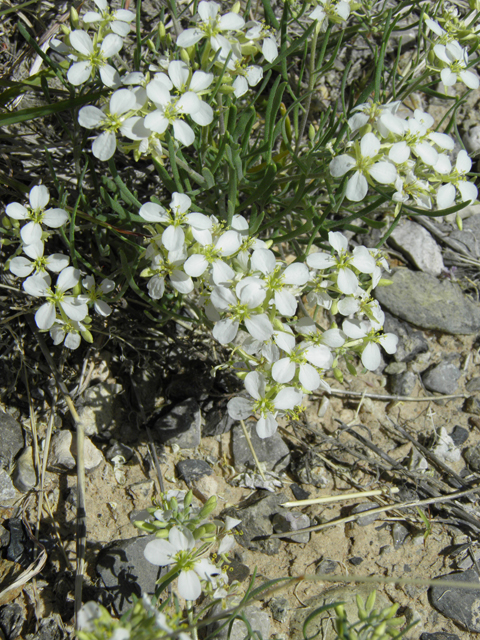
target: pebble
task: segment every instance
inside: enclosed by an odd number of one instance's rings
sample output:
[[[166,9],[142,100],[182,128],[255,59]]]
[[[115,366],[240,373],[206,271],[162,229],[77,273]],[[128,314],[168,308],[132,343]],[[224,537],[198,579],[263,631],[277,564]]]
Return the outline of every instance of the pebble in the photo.
[[[17,460],[15,469],[13,475],[13,483],[18,490],[24,493],[29,491],[35,487],[37,481],[35,468],[33,458],[33,447],[27,447],[22,453]]]
[[[265,490],[258,490],[239,506],[226,509],[221,515],[227,515],[240,519],[241,523],[233,532],[238,543],[245,548],[252,551],[259,551],[267,555],[273,555],[279,552],[280,545],[279,538],[256,539],[271,535],[274,532],[271,517],[281,511],[281,504],[289,500],[284,493],[274,494]]]
[[[403,363],[409,362],[415,359],[417,355],[428,352],[429,348],[428,342],[422,332],[413,329],[409,324],[398,319],[386,312],[385,316],[384,331],[396,334],[399,339],[396,352],[394,355],[395,362]]]
[[[267,470],[279,473],[287,468],[290,462],[290,451],[278,432],[268,438],[262,439],[257,435],[254,422],[247,420],[246,425],[249,432],[251,441],[259,461],[265,464]],[[235,468],[240,470],[243,467],[255,468],[255,463],[250,449],[241,426],[237,424],[232,430],[232,450]]]
[[[471,393],[479,392],[480,390],[480,376],[478,376],[471,379],[466,383],[465,387],[468,392]]]
[[[393,525],[392,532],[392,536],[395,550],[399,549],[404,543],[406,539],[409,534],[409,529],[403,524],[398,522]]]
[[[395,248],[405,255],[419,270],[429,273],[435,276],[440,275],[445,268],[443,261],[441,250],[429,232],[420,225],[412,221],[404,220],[394,229],[389,239],[389,243]]]
[[[310,527],[310,520],[308,516],[300,512],[290,511],[286,513],[278,513],[273,516],[273,525],[275,533],[285,533],[284,539],[287,540],[298,543],[307,543],[310,539],[310,532],[306,532],[295,534],[294,532],[304,528]],[[291,532],[294,535],[289,535]]]
[[[151,500],[153,494],[154,488],[154,480],[146,480],[131,484],[128,488],[129,493],[136,499],[143,501]]]
[[[226,621],[224,619],[212,624],[207,628],[208,634],[214,636],[216,640],[244,640],[245,637],[250,637],[269,638],[271,625],[270,618],[267,612],[254,605],[249,605],[241,611],[248,621],[251,632],[242,620],[237,618],[232,625],[226,625],[221,629],[218,628]],[[221,605],[217,605],[213,608],[212,615],[217,615],[222,612]]]
[[[0,523],[0,547],[4,547],[8,546],[10,539],[10,532],[4,527]]]
[[[290,608],[288,604],[288,600],[282,596],[277,598],[272,598],[269,603],[269,607],[273,617],[277,622],[284,623],[287,621]]]
[[[25,532],[21,518],[11,518],[6,522],[10,533],[10,539],[6,553],[6,559],[27,567],[31,560],[32,543]]]
[[[329,559],[323,559],[316,565],[315,574],[331,574],[336,572],[338,567],[339,563],[333,560]]]
[[[316,457],[312,460],[309,456],[302,456],[295,466],[295,473],[299,481],[303,484],[311,484],[318,488],[324,488],[330,485],[332,481],[331,477],[321,462]]]
[[[414,272],[407,269],[398,269],[389,277],[393,282],[392,286],[376,287],[375,294],[382,307],[398,317],[424,329],[438,330],[451,334],[470,334],[477,333],[480,329],[480,305],[466,298],[458,285],[445,280],[441,281],[429,274],[421,272]]]
[[[354,566],[358,566],[362,563],[364,559],[358,556],[354,556],[356,557],[349,558],[348,561],[348,562]]]
[[[53,436],[51,442],[47,465],[49,470],[54,471],[68,471],[74,469],[76,465],[76,439],[71,431],[67,430],[59,430]],[[86,437],[84,448],[85,470],[87,473],[92,471],[98,467],[104,461],[103,454],[95,446],[88,437]]]
[[[109,601],[111,601],[118,615],[121,615],[133,606],[133,595],[140,599],[143,592],[149,595],[154,594],[160,568],[147,561],[144,556],[144,548],[149,541],[154,539],[155,535],[148,535],[117,541],[99,553],[96,570],[102,581]]]
[[[0,506],[10,506],[11,501],[18,497],[19,495],[16,490],[9,475],[5,469],[0,468]]]
[[[463,453],[464,457],[472,471],[476,472],[480,472],[480,445],[474,445],[476,446],[471,446],[466,449]]]
[[[127,462],[132,459],[135,453],[133,449],[119,442],[113,442],[106,452],[105,457],[107,461],[111,461],[115,458],[121,457]]]
[[[480,610],[480,591],[478,589],[457,589],[450,587],[431,586],[429,590],[429,596],[432,606],[447,617],[466,627],[469,631],[480,632],[480,617],[478,613]],[[459,573],[458,572],[438,577],[440,579],[457,582],[467,582],[478,583],[479,579],[475,568]]]
[[[389,386],[391,393],[395,395],[406,396],[411,396],[414,390],[417,380],[417,376],[414,372],[410,371],[406,371],[403,373],[390,375],[389,380]]]
[[[195,398],[187,398],[173,407],[166,413],[158,418],[154,425],[155,436],[161,443],[171,445],[175,444],[184,449],[189,449],[196,448],[201,443],[201,425],[202,419],[200,407]]]
[[[464,411],[476,415],[480,415],[480,400],[474,396],[471,396],[466,399],[464,406]]]
[[[295,483],[290,484],[290,488],[296,500],[304,500],[308,499],[311,494],[311,492],[305,490]]]
[[[114,415],[117,398],[123,390],[122,385],[115,383],[102,382],[89,388],[84,392],[82,400],[78,407],[78,414],[87,436],[102,434],[111,431],[114,426]]]
[[[425,632],[420,635],[420,640],[460,640],[459,636],[455,634],[447,633],[443,632],[439,632],[431,633]]]
[[[8,470],[13,460],[18,453],[24,446],[24,440],[22,428],[18,421],[14,419],[11,415],[0,410],[0,440],[1,444],[0,457],[0,467],[6,468]]]
[[[446,395],[455,393],[458,387],[458,382],[462,374],[462,373],[454,364],[446,362],[441,362],[441,363],[428,370],[422,376],[423,383],[428,390]]]
[[[376,505],[372,503],[362,503],[353,507],[350,512],[350,515],[353,515],[365,512],[376,508]],[[358,518],[355,522],[360,526],[367,526],[374,523],[378,518],[379,514],[369,514]]]
[[[456,446],[460,446],[465,443],[469,436],[469,431],[464,428],[458,425],[456,425],[452,431],[450,435],[451,439]]]
[[[0,628],[5,636],[6,640],[13,640],[20,635],[23,625],[26,620],[22,607],[18,604],[14,603],[10,603],[0,608]]]
[[[461,451],[456,446],[452,439],[444,427],[441,427],[436,443],[432,450],[432,453],[441,460],[449,464],[458,462],[461,458]]]
[[[213,471],[209,464],[202,460],[187,459],[181,461],[176,464],[176,469],[178,474],[189,486],[201,478],[207,475],[212,475]]]

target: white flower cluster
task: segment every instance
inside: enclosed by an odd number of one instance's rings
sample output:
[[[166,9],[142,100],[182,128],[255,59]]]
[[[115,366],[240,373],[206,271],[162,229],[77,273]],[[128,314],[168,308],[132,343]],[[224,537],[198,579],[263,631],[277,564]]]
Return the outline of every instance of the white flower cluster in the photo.
[[[50,46],[56,52],[66,56],[72,63],[67,74],[68,81],[76,87],[84,84],[99,73],[102,83],[107,87],[117,87],[121,85],[121,78],[116,68],[109,63],[110,59],[120,52],[123,46],[124,39],[130,31],[130,23],[135,19],[135,14],[131,11],[123,9],[111,10],[108,5],[107,0],[93,0],[99,11],[87,11],[83,17],[83,29],[77,28],[67,34],[63,42],[55,39],[51,41]],[[95,28],[93,38],[86,32],[91,27]]]
[[[168,575],[163,577],[163,580],[178,573],[178,594],[187,600],[196,600],[203,591],[215,598],[226,598],[229,594],[227,577],[222,567],[228,553],[234,545],[234,536],[230,533],[241,521],[228,516],[224,522],[207,518],[216,507],[216,499],[213,495],[201,509],[192,507],[193,491],[188,492],[171,490],[162,495],[162,504],[160,508],[152,508],[148,510],[153,515],[154,521],[138,521],[134,524],[145,532],[156,533],[157,537],[145,546],[144,555],[147,560],[157,566],[170,567]],[[216,562],[206,557],[214,543],[218,543],[218,549],[214,557]]]
[[[435,202],[438,209],[446,209],[458,202],[470,203],[476,201],[478,190],[474,183],[467,180],[466,174],[471,170],[472,162],[465,150],[459,151],[454,167],[448,153],[454,149],[454,140],[448,135],[434,130],[434,118],[417,108],[407,120],[398,116],[399,101],[382,106],[371,101],[357,106],[348,121],[352,133],[359,132],[361,137],[350,143],[347,152],[333,158],[330,164],[330,172],[333,177],[339,178],[353,171],[347,182],[346,198],[355,202],[361,202],[367,194],[369,185],[373,186],[377,183],[394,187],[392,198],[395,202],[413,204],[425,209],[432,209]]]
[[[15,275],[25,279],[23,283],[23,291],[34,297],[46,298],[35,314],[35,321],[40,330],[49,331],[55,345],[63,343],[70,349],[75,349],[80,345],[81,337],[90,342],[94,341],[87,326],[91,321],[88,315],[88,306],[94,306],[96,312],[103,316],[108,316],[111,312],[110,306],[101,298],[115,287],[112,280],[105,280],[96,288],[93,276],[87,276],[82,280],[83,292],[80,287],[80,271],[69,265],[70,260],[68,256],[56,253],[49,256],[44,256],[44,243],[51,234],[43,229],[42,224],[54,229],[63,226],[69,218],[67,212],[60,208],[46,209],[50,199],[49,191],[45,186],[39,185],[32,188],[29,194],[29,204],[25,206],[15,202],[7,205],[5,212],[13,220],[26,222],[19,231],[20,243],[17,254],[23,252],[27,257],[17,255],[10,260],[9,269]],[[54,287],[49,273],[58,274]],[[72,289],[80,289],[77,293],[73,294]]]
[[[442,28],[438,22],[426,17],[425,24],[437,37],[433,42],[434,63],[429,65],[430,70],[440,74],[441,79],[446,88],[452,86],[460,80],[470,89],[477,90],[480,84],[479,79],[475,72],[469,69],[469,55],[466,47],[463,47],[457,39],[458,36],[467,39],[469,25],[475,18],[476,12],[472,12],[467,20],[461,25],[456,24],[455,15],[447,16],[443,21],[446,29]],[[470,30],[476,35],[476,30],[472,23]]]
[[[386,262],[375,250],[357,246],[351,255],[348,251],[346,238],[339,232],[329,232],[330,253],[319,252],[309,255],[305,264],[297,262],[288,265],[277,259],[265,242],[249,237],[247,220],[239,215],[233,216],[231,228],[227,229],[215,217],[189,211],[192,201],[184,194],[174,192],[169,211],[153,202],[143,205],[138,213],[150,224],[151,239],[145,255],[151,262],[141,275],[149,278],[147,288],[152,299],[163,298],[167,282],[180,294],[196,293],[204,299],[206,317],[214,323],[212,336],[223,345],[231,345],[243,361],[233,366],[244,380],[246,389],[252,399],[234,398],[229,403],[229,413],[236,420],[258,414],[257,433],[262,439],[274,435],[279,415],[298,410],[304,394],[321,387],[329,389],[323,378],[326,371],[336,366],[339,357],[351,352],[361,355],[363,366],[374,371],[380,364],[379,343],[391,354],[396,350],[396,336],[380,334],[385,316],[370,294],[381,279],[381,267],[387,268]],[[333,326],[322,333],[310,317],[296,318],[298,295],[308,292],[308,302],[344,316],[341,329]]]
[[[79,110],[79,122],[82,127],[103,131],[93,140],[92,152],[100,161],[110,160],[116,149],[118,132],[130,141],[122,144],[124,151],[133,151],[136,160],[142,155],[150,155],[160,160],[163,153],[162,142],[170,126],[175,140],[185,146],[191,145],[196,138],[190,122],[203,127],[210,125],[214,117],[214,110],[207,100],[221,78],[219,93],[233,93],[237,99],[247,92],[249,87],[257,85],[263,77],[263,68],[251,62],[260,53],[269,63],[277,57],[278,51],[274,35],[262,23],[255,21],[247,22],[235,12],[219,15],[220,4],[204,1],[198,4],[198,17],[195,27],[184,30],[177,38],[177,51],[159,60],[160,68],[156,67],[147,73],[133,72],[121,76],[106,60],[119,51],[123,43],[121,35],[128,30],[118,27],[122,24],[127,26],[134,16],[133,12],[122,10],[110,13],[104,0],[94,0],[102,13],[88,12],[83,19],[85,24],[95,26],[98,30],[93,41],[86,31],[77,29],[68,34],[65,43],[56,43],[55,49],[74,61],[68,72],[68,78],[72,84],[84,84],[98,69],[103,85],[116,89],[101,107],[87,106]],[[201,59],[201,69],[193,65],[194,53],[192,47],[206,40]],[[190,58],[185,49],[191,51]]]

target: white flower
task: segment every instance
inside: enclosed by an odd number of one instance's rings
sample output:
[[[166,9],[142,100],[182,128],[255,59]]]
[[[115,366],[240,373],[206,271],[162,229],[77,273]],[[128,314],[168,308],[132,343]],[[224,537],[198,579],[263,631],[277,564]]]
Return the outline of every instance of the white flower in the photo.
[[[87,11],[82,18],[83,22],[87,24],[103,21],[107,22],[111,30],[116,34],[122,37],[126,37],[130,31],[130,24],[135,18],[135,14],[131,11],[122,9],[115,10],[111,13],[106,0],[94,0],[94,1],[100,12]]]
[[[89,304],[93,304],[95,311],[100,315],[105,317],[110,315],[112,311],[111,307],[103,300],[101,298],[115,289],[115,283],[109,279],[104,279],[99,286],[95,286],[95,281],[93,276],[89,275],[82,280],[83,287],[87,290],[88,294],[78,296],[79,301]]]
[[[95,138],[92,144],[92,151],[95,157],[103,161],[107,161],[113,156],[116,149],[116,137],[115,133],[122,125],[126,119],[125,114],[132,110],[135,106],[136,100],[135,94],[130,90],[122,88],[116,91],[111,95],[108,109],[102,110],[94,106],[86,106],[80,109],[78,119],[80,125],[88,129],[99,128],[106,129],[99,136]]]
[[[44,257],[44,243],[40,241],[27,245],[23,245],[23,252],[33,260],[31,261],[21,256],[16,257],[11,260],[9,268],[11,272],[20,277],[28,277],[34,270],[37,275],[47,270],[58,273],[68,266],[69,261],[69,257],[62,254],[54,254]]]
[[[439,209],[445,209],[450,207],[454,204],[457,191],[460,193],[461,200],[466,203],[474,202],[477,198],[478,194],[478,190],[475,184],[466,180],[465,175],[471,170],[472,162],[470,158],[465,150],[461,150],[457,157],[455,170],[450,178],[452,181],[440,187],[437,192],[437,205]]]
[[[231,48],[231,44],[222,32],[241,30],[245,23],[244,19],[236,13],[230,12],[222,16],[217,15],[221,6],[215,2],[202,0],[198,6],[198,13],[201,20],[197,27],[184,30],[178,37],[176,42],[177,46],[184,48],[189,47],[197,43],[204,38],[209,38],[210,45],[215,52],[221,50],[228,52]]]
[[[347,20],[350,14],[350,7],[349,0],[340,0],[336,2],[333,0],[317,0],[319,4],[309,16],[312,20],[317,20],[321,25],[327,16],[331,22],[338,23]]]
[[[179,267],[183,266],[186,256],[182,249],[178,251],[170,251],[167,260],[158,253],[153,259],[150,268],[145,271],[150,275],[154,273],[147,284],[150,297],[153,299],[158,299],[162,298],[165,290],[165,277],[168,276],[171,284],[180,294],[187,294],[193,291],[194,287],[192,279],[183,271]],[[142,276],[146,273],[142,271]]]
[[[70,319],[66,322],[57,318],[54,324],[50,329],[49,333],[53,340],[54,345],[58,346],[63,342],[66,347],[72,350],[77,349],[81,343],[81,332],[87,328],[79,322],[74,321]]]
[[[397,171],[393,164],[384,160],[378,160],[382,157],[380,153],[381,142],[373,133],[369,132],[362,137],[360,144],[356,142],[353,147],[355,158],[348,154],[343,154],[334,158],[330,164],[330,172],[333,177],[341,177],[354,168],[355,172],[348,180],[346,192],[346,197],[352,201],[358,202],[364,199],[368,191],[368,181],[371,177],[381,184],[391,184],[395,182]]]
[[[100,46],[94,43],[88,34],[82,30],[74,30],[69,34],[69,39],[74,52],[70,57],[76,61],[70,68],[67,74],[68,81],[76,87],[87,82],[98,67],[101,79],[104,85],[108,87],[115,87],[122,83],[119,75],[115,68],[108,64],[107,60],[119,52],[123,45],[123,41],[121,37],[114,33],[108,34],[103,40]]]
[[[164,133],[171,123],[173,129],[174,137],[185,146],[191,145],[195,139],[195,135],[191,127],[184,121],[183,116],[186,114],[191,116],[196,110],[201,111],[201,101],[195,92],[189,91],[183,94],[178,98],[170,96],[170,92],[162,81],[154,80],[147,85],[147,96],[155,103],[156,109],[145,117],[144,122],[145,127],[160,134]]]
[[[263,42],[261,51],[266,61],[270,63],[276,59],[278,55],[278,49],[275,38],[263,24],[257,21],[249,21],[245,26],[246,31],[245,36],[251,45],[252,44],[259,40],[263,39]]]
[[[263,375],[255,371],[247,374],[245,378],[245,388],[254,401],[238,397],[231,399],[228,404],[228,412],[231,417],[236,420],[249,418],[253,413],[259,412],[262,416],[257,420],[256,430],[259,437],[263,439],[271,436],[276,432],[278,424],[276,418],[279,411],[288,411],[292,410],[302,402],[303,395],[301,391],[292,387],[286,387],[280,390],[272,400],[267,393],[266,381]]]
[[[248,90],[249,85],[252,87],[257,85],[263,77],[263,68],[257,65],[251,65],[244,69],[240,66],[235,70],[239,74],[233,83],[234,91],[235,96],[238,98],[244,95]]]
[[[434,49],[435,54],[446,66],[441,72],[441,78],[443,83],[446,87],[455,85],[459,77],[468,88],[475,90],[479,88],[479,80],[473,71],[467,70],[468,60],[468,52],[456,41],[450,41],[446,45],[440,44],[435,44]]]
[[[264,276],[265,286],[269,291],[273,292],[274,301],[277,309],[282,315],[291,317],[295,314],[298,304],[295,295],[307,282],[309,278],[309,271],[305,264],[297,263],[293,263],[285,268],[284,264],[276,261],[275,256],[272,251],[265,249],[256,249],[251,256],[251,266],[253,270],[261,272]]]
[[[186,600],[195,600],[200,596],[202,591],[200,579],[207,580],[221,572],[206,558],[200,559],[194,557],[195,541],[191,532],[187,529],[181,530],[177,527],[170,529],[168,540],[160,539],[151,540],[145,547],[144,554],[146,559],[153,564],[159,566],[175,565],[180,571],[178,579],[178,594]]]
[[[307,263],[311,268],[322,270],[336,266],[337,280],[336,284],[339,290],[346,295],[351,295],[356,294],[358,286],[358,278],[349,266],[352,266],[361,273],[367,273],[371,274],[375,271],[376,265],[375,259],[371,254],[368,249],[362,246],[355,247],[351,256],[347,253],[348,247],[348,239],[339,232],[329,232],[328,237],[330,244],[338,255],[338,257],[322,252],[310,254],[307,258]]]
[[[192,74],[185,62],[181,61],[171,61],[168,68],[168,73],[171,80],[176,89],[182,94],[186,92],[193,92],[199,96],[207,91],[214,79],[214,75],[200,70],[196,71]],[[189,112],[190,117],[198,124],[202,126],[209,125],[213,120],[213,108],[205,102],[199,99],[194,110]]]
[[[186,273],[193,277],[199,277],[203,275],[209,265],[212,265],[212,276],[213,282],[217,285],[227,284],[235,275],[233,269],[221,258],[231,256],[239,250],[242,241],[240,234],[236,231],[232,229],[225,232],[214,242],[208,229],[204,229],[202,236],[197,234],[198,242],[202,247],[199,253],[192,254],[186,261],[184,267]]]
[[[42,237],[42,229],[41,225],[44,224],[51,228],[57,228],[61,226],[68,220],[68,216],[67,212],[60,208],[44,209],[48,204],[50,198],[48,189],[44,185],[33,186],[29,194],[29,208],[17,203],[12,203],[7,206],[5,210],[6,214],[13,219],[20,220],[30,220],[27,224],[22,227],[20,234],[23,241],[26,245],[40,242]]]
[[[50,278],[47,274],[30,276],[23,284],[24,290],[29,294],[35,297],[44,297],[48,300],[37,311],[35,315],[35,321],[38,327],[43,330],[47,330],[52,327],[56,319],[57,305],[60,309],[61,313],[63,313],[69,318],[76,321],[80,321],[84,319],[88,313],[88,309],[87,305],[81,302],[75,297],[70,295],[66,295],[66,291],[72,288],[78,283],[80,275],[79,270],[72,267],[67,267],[60,272],[53,292],[50,286]]]
[[[285,384],[291,382],[295,376],[298,366],[298,378],[301,385],[309,391],[314,391],[319,387],[322,381],[316,368],[325,369],[329,368],[333,361],[333,355],[327,347],[322,345],[316,346],[306,343],[296,346],[294,334],[286,332],[276,332],[275,336],[277,344],[280,348],[288,354],[273,364],[272,371],[272,376],[275,381]]]

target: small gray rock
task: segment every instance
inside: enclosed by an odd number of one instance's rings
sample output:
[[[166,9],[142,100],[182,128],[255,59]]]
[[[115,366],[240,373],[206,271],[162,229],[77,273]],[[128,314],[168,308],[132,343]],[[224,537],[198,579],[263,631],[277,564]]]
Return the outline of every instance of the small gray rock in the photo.
[[[354,566],[358,566],[362,563],[364,559],[359,556],[354,556],[356,557],[349,558],[348,562]]]
[[[20,635],[23,625],[26,620],[22,607],[18,604],[14,603],[4,605],[0,609],[0,628],[3,632],[7,640],[13,640]]]
[[[13,476],[13,483],[18,490],[25,493],[29,491],[35,487],[37,480],[33,457],[33,447],[27,447],[18,458]]]
[[[105,454],[106,460],[111,461],[115,458],[120,456],[124,458],[125,462],[128,462],[134,455],[134,450],[126,445],[119,442],[114,442],[108,449]]]
[[[465,429],[458,425],[456,425],[452,431],[450,435],[453,442],[456,446],[460,446],[465,443],[469,436],[469,432]]]
[[[367,526],[374,523],[378,519],[379,514],[367,514],[354,521],[360,526]],[[375,509],[376,505],[369,503],[362,503],[355,506],[351,509],[350,514],[353,515],[361,513]]]
[[[176,444],[183,449],[189,449],[199,446],[201,439],[201,424],[202,420],[200,407],[197,401],[193,398],[188,398],[176,405],[165,414],[160,416],[156,421],[154,425],[155,436],[161,443],[170,445]]]
[[[254,422],[247,420],[246,425],[250,432],[250,437],[257,456],[260,462],[263,462],[268,470],[278,473],[285,470],[288,466],[290,462],[290,451],[278,432],[268,438],[262,439],[257,435]],[[239,469],[246,466],[254,468],[255,463],[250,449],[241,426],[237,424],[232,430],[232,449],[235,467]]]
[[[402,253],[420,270],[431,274],[435,276],[440,275],[445,268],[440,248],[427,230],[420,225],[412,221],[404,220],[394,229],[389,239],[390,244]]]
[[[133,606],[133,595],[140,599],[143,593],[150,595],[154,594],[157,580],[159,576],[160,568],[147,561],[144,556],[144,550],[147,543],[151,540],[155,539],[155,535],[149,535],[117,541],[99,553],[96,569],[102,581],[108,598],[112,603],[117,613],[121,615]]]
[[[476,446],[471,446],[466,449],[463,453],[464,457],[471,469],[475,472],[480,472],[480,445],[474,445]]]
[[[426,388],[431,391],[443,394],[454,394],[458,386],[458,382],[462,374],[462,373],[453,363],[442,362],[422,374],[422,380]]]
[[[310,539],[310,532],[307,532],[295,534],[294,532],[304,528],[310,527],[310,520],[308,516],[300,512],[288,511],[289,512],[275,514],[273,518],[273,525],[275,533],[285,533],[284,539],[298,543],[307,543]]]
[[[394,524],[392,530],[392,534],[394,546],[394,549],[397,550],[403,545],[406,539],[409,534],[409,530],[403,523],[398,522]]]
[[[392,286],[376,287],[375,294],[381,306],[400,318],[424,329],[438,330],[451,334],[470,334],[477,333],[480,329],[480,304],[467,299],[458,285],[445,280],[440,282],[434,276],[421,272],[414,272],[407,269],[397,269],[390,278],[393,282]]]
[[[288,604],[288,600],[282,596],[277,598],[272,598],[269,603],[269,606],[272,613],[273,619],[281,623],[285,623],[287,621],[288,615],[290,608]]]
[[[62,471],[74,469],[76,465],[76,442],[71,431],[67,430],[60,430],[55,433],[52,438],[48,460],[48,469],[54,471]],[[97,468],[104,460],[103,455],[86,436],[84,448],[85,471],[90,472]]]
[[[432,606],[447,617],[466,627],[469,631],[480,632],[480,593],[480,589],[457,589],[450,587],[431,586],[429,590],[429,596]],[[475,567],[464,572],[439,576],[439,579],[444,579],[449,581],[478,583],[479,579]]]
[[[389,384],[391,393],[395,395],[405,396],[409,396],[413,393],[417,380],[417,376],[414,372],[410,371],[404,371],[406,372],[394,375],[389,376]]]
[[[205,476],[212,475],[214,470],[206,462],[201,460],[188,459],[180,461],[176,464],[176,468],[179,475],[189,486],[194,482]]]
[[[10,506],[10,502],[19,496],[12,482],[12,480],[8,474],[5,469],[0,469],[0,506]]]
[[[25,640],[61,640],[64,638],[64,634],[60,628],[56,619],[54,618],[43,619],[40,623],[40,627],[35,635],[31,634],[26,636]]]
[[[0,526],[0,547],[5,547],[9,545],[10,539],[10,532],[1,525]]]
[[[332,481],[332,478],[321,460],[315,456],[302,456],[296,463],[294,471],[299,481],[303,484],[311,484],[316,487],[320,488],[324,488],[330,485]]]
[[[471,393],[479,392],[480,390],[480,376],[478,376],[471,379],[466,383],[465,387],[468,392]]]
[[[315,571],[316,574],[331,574],[336,572],[338,567],[339,563],[333,560],[329,559],[322,559],[317,565]]]
[[[11,415],[0,410],[0,440],[1,444],[0,457],[0,467],[6,468],[8,470],[13,460],[18,453],[24,446],[24,440],[22,428],[18,421],[14,419]]]
[[[129,493],[135,498],[142,501],[151,500],[154,488],[154,481],[152,480],[139,481],[141,482],[132,483],[128,488]]]

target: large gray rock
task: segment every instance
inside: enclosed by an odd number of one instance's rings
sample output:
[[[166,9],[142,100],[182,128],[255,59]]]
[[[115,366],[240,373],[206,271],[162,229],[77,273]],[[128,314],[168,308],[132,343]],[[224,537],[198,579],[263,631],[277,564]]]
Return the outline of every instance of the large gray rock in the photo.
[[[418,224],[412,221],[404,220],[396,227],[389,238],[389,242],[402,253],[420,270],[435,276],[440,274],[445,268],[440,248],[427,230]]]
[[[149,535],[117,541],[99,553],[96,569],[102,581],[108,596],[118,614],[121,615],[133,606],[133,596],[141,598],[142,593],[153,595],[156,587],[156,582],[159,576],[160,568],[148,562],[144,556],[144,548],[149,541],[155,539],[155,535]]]
[[[34,488],[37,481],[35,467],[33,457],[33,447],[27,447],[18,458],[13,476],[13,481],[16,488],[22,492],[27,492]]]
[[[0,453],[0,467],[8,469],[15,457],[24,445],[24,440],[22,428],[18,421],[14,419],[11,415],[0,410],[0,440],[1,444]]]
[[[391,286],[377,287],[375,294],[382,307],[404,320],[424,329],[437,330],[452,334],[472,334],[480,331],[480,305],[467,299],[463,294],[459,286],[448,281],[439,281],[432,275],[420,272],[414,272],[407,269],[398,269],[393,273]]]
[[[480,258],[480,213],[472,216],[464,222],[462,231],[457,229],[452,232],[449,237],[462,243],[465,249],[469,251],[474,258]]]
[[[454,573],[438,577],[441,579],[462,583],[467,582],[479,584],[476,589],[457,589],[450,587],[432,586],[429,590],[429,595],[432,606],[445,616],[455,621],[472,632],[480,632],[480,582],[475,567],[466,571],[459,573]]]
[[[254,605],[246,606],[242,612],[246,617],[254,635],[251,637],[260,638],[267,640],[270,636],[270,618],[267,612]],[[221,626],[224,621],[219,621],[211,625],[208,629],[209,633],[216,631],[215,636],[215,640],[242,640],[250,634],[242,619],[235,619],[229,631],[229,624],[220,629]],[[213,615],[217,615],[223,612],[220,606],[215,606],[212,612]]]

